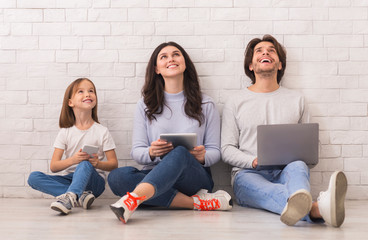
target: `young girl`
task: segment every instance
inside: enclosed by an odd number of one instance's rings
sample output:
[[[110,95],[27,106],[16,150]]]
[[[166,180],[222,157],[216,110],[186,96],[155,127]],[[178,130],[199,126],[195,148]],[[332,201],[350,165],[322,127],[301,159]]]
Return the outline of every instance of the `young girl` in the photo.
[[[92,81],[86,78],[79,78],[70,84],[65,93],[59,121],[60,130],[54,144],[55,149],[50,164],[50,170],[55,173],[65,170],[66,175],[48,175],[38,171],[31,173],[28,180],[28,184],[33,188],[42,192],[55,196],[57,200],[51,204],[51,208],[64,214],[68,214],[72,208],[78,205],[85,209],[89,209],[95,198],[101,195],[105,188],[105,184],[104,171],[110,171],[114,169],[118,166],[114,142],[107,128],[99,124],[97,113],[97,95],[95,86]],[[90,155],[81,149],[86,145],[90,145],[98,147],[98,151]],[[108,161],[102,161],[105,154]],[[65,152],[65,159],[61,158]]]
[[[213,189],[213,183],[209,167],[220,160],[220,117],[215,105],[211,98],[201,93],[197,74],[194,65],[185,51],[181,46],[173,42],[160,44],[153,53],[147,66],[146,79],[142,92],[143,97],[138,103],[134,122],[132,150],[131,155],[138,163],[144,165],[142,171],[132,167],[125,167],[116,169],[109,174],[108,181],[110,187],[115,194],[123,197],[110,207],[120,221],[126,223],[131,215],[142,201],[146,205],[204,210],[228,210],[232,208],[230,195],[224,191],[220,190],[215,193],[207,193]],[[180,146],[173,148],[171,143],[160,140],[160,133],[191,133],[197,133],[197,146],[190,150]]]

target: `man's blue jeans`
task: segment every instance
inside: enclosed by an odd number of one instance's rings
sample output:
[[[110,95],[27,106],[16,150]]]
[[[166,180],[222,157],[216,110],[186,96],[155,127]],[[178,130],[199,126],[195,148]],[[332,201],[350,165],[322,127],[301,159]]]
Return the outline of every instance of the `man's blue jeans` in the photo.
[[[310,175],[308,166],[302,161],[296,161],[289,164],[282,170],[263,170],[245,169],[238,172],[234,180],[234,191],[238,204],[242,206],[263,209],[279,214],[281,214],[288,200],[289,196],[298,190],[304,189],[310,192]],[[313,222],[307,214],[302,220]]]
[[[206,189],[211,191],[213,187],[213,182],[210,173],[183,147],[178,146],[165,156],[160,163],[151,170],[143,170],[141,171],[133,167],[124,167],[113,170],[108,177],[108,182],[111,189],[115,195],[122,196],[126,195],[127,192],[132,192],[139,183],[149,183],[153,185],[155,189],[155,193],[153,197],[143,203],[146,205],[168,207],[178,192],[180,192],[188,196],[192,196],[201,189]]]
[[[57,175],[48,175],[41,172],[37,171],[31,173],[28,179],[28,183],[33,189],[49,194],[53,196],[58,196],[67,192],[72,192],[76,194],[79,198],[84,191],[92,191],[92,192],[96,198],[102,194],[105,189],[105,181],[103,177],[99,175],[95,169],[90,162],[86,161],[82,161],[76,168],[75,172],[63,176]]]

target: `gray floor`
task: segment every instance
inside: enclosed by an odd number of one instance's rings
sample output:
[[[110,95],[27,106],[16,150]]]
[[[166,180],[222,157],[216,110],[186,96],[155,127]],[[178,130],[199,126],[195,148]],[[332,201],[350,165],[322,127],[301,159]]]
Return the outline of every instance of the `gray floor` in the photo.
[[[90,210],[84,210],[76,207],[71,214],[64,216],[58,214],[49,208],[52,199],[18,199],[0,198],[0,239],[8,240],[19,239],[35,239],[39,240],[46,239],[54,240],[59,239],[86,239],[90,240],[99,239],[127,239],[131,240],[150,239],[203,239],[208,240],[223,239],[255,239],[259,240],[266,239],[351,239],[355,240],[362,239],[368,239],[368,201],[346,201],[346,219],[341,228],[334,228],[321,224],[310,224],[300,221],[295,227],[289,227],[279,222],[279,216],[265,211],[234,206],[233,211],[223,212],[218,211],[204,212],[185,210],[166,210],[138,209],[127,224],[120,223],[107,206],[118,199],[97,199]]]

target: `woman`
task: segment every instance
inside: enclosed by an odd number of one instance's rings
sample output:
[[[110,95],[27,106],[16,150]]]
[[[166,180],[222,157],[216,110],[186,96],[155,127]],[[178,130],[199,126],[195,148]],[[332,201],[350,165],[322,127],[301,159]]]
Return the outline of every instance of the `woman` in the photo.
[[[194,66],[188,55],[181,46],[173,42],[168,42],[160,45],[155,49],[149,61],[146,71],[146,77],[142,92],[143,98],[138,102],[134,121],[133,142],[131,154],[133,159],[145,167],[141,170],[131,167],[125,167],[116,169],[109,174],[108,181],[110,187],[115,194],[123,198],[111,205],[111,209],[122,222],[126,223],[139,204],[143,203],[152,206],[175,207],[203,210],[228,210],[232,208],[231,196],[224,191],[220,190],[215,193],[210,193],[213,187],[213,183],[209,167],[220,160],[220,119],[214,103],[208,96],[202,95],[200,88],[197,74]],[[190,150],[181,146],[174,148],[171,143],[159,139],[160,133],[190,133],[196,133],[198,146]]]

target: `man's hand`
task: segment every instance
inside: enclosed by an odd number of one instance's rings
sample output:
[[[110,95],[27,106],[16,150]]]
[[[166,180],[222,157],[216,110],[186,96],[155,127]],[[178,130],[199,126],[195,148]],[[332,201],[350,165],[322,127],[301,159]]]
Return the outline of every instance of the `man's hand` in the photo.
[[[255,158],[252,163],[252,167],[255,168],[257,167],[258,163],[258,158]]]

